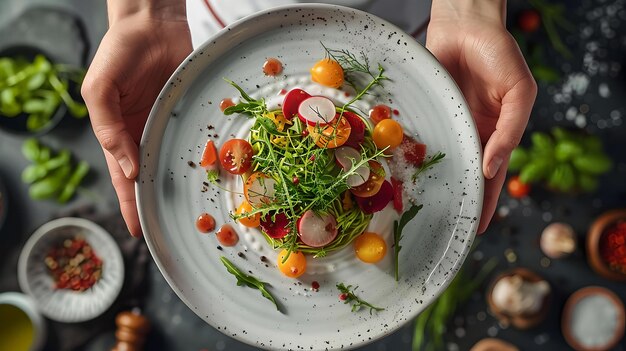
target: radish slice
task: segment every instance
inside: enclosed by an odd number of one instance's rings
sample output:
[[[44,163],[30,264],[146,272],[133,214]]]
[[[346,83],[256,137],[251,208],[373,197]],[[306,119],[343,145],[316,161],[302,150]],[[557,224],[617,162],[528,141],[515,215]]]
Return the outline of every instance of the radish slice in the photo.
[[[247,201],[254,207],[255,207],[272,202],[275,192],[275,187],[276,181],[272,178],[260,172],[255,172],[246,181],[244,187],[244,195]]]
[[[343,146],[336,149],[335,154],[337,161],[345,171],[350,170],[353,164],[359,162],[361,159],[361,155],[359,151],[352,147],[347,146]],[[370,169],[366,163],[356,169],[356,173],[351,175],[347,177],[347,183],[349,187],[356,187],[363,184],[368,180],[370,173]]]
[[[266,214],[260,221],[260,226],[263,231],[270,237],[276,239],[282,238],[287,235],[290,231],[289,225],[289,221],[285,214],[281,212],[282,213],[276,213],[274,221],[272,221],[272,213]]]
[[[298,109],[302,101],[312,96],[303,90],[295,88],[289,91],[285,96],[283,101],[282,110],[283,114],[286,119],[291,120],[294,116],[298,114]]]
[[[321,96],[312,96],[302,101],[298,108],[298,115],[302,122],[312,126],[318,125],[324,126],[334,121],[336,114],[336,109],[334,103],[328,98]]]
[[[389,181],[385,180],[382,184],[380,190],[374,195],[370,197],[361,197],[355,196],[355,199],[358,205],[364,213],[368,214],[372,214],[380,211],[384,209],[387,205],[393,198],[393,188]]]
[[[312,210],[307,210],[303,215],[298,222],[298,230],[301,241],[305,244],[312,247],[321,247],[326,245],[333,241],[336,238],[338,231],[336,220],[332,214],[326,214],[321,216],[317,214]]]

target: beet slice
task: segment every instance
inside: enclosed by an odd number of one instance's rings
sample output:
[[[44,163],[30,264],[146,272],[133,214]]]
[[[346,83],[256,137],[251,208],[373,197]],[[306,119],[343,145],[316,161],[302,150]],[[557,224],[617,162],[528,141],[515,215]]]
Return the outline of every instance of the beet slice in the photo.
[[[289,225],[289,221],[284,213],[276,213],[274,222],[272,219],[273,214],[269,213],[262,217],[260,221],[260,226],[263,231],[270,237],[276,239],[282,238],[287,235],[290,231]]]
[[[380,211],[384,209],[387,205],[393,198],[393,188],[389,181],[385,180],[382,184],[380,190],[374,195],[370,197],[361,197],[355,196],[355,200],[362,211],[367,214],[372,214]]]
[[[355,114],[349,111],[343,111],[343,117],[347,120],[351,127],[351,131],[350,135],[344,146],[350,146],[358,150],[361,150],[360,144],[362,143],[365,137],[365,124],[361,118]]]

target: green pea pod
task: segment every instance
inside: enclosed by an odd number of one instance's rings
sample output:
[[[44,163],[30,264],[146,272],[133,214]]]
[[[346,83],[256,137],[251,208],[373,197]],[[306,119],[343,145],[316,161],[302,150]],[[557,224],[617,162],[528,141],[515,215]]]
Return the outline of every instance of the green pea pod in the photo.
[[[554,144],[550,136],[545,133],[540,132],[536,132],[531,135],[531,139],[533,147],[536,150],[543,153],[551,153],[554,147]]]
[[[70,165],[71,161],[71,155],[69,151],[70,150],[65,149],[61,151],[60,150],[59,154],[45,162],[42,163],[42,167],[43,166],[49,171],[51,171],[65,165]]]
[[[576,169],[582,172],[590,174],[597,175],[603,174],[609,171],[612,167],[612,162],[606,155],[598,153],[593,154],[588,154],[582,155],[573,159],[573,164]]]
[[[528,153],[527,151],[520,147],[516,147],[511,154],[509,162],[509,170],[514,171],[518,171],[527,163],[529,158]]]
[[[589,192],[589,193],[593,192],[597,189],[599,184],[597,179],[595,176],[583,173],[579,173],[577,176],[577,184],[580,189],[585,192]]]
[[[555,148],[555,156],[556,160],[561,161],[566,161],[571,159],[579,155],[583,152],[583,147],[577,143],[573,141],[569,140],[564,140],[558,142]]]
[[[33,75],[27,80],[26,85],[26,89],[31,90],[31,91],[39,89],[45,83],[46,79],[46,75],[42,72],[38,72]]]
[[[25,183],[30,184],[40,179],[45,177],[48,173],[47,169],[41,165],[37,164],[28,165],[24,170],[21,175],[22,181]]]
[[[24,157],[28,160],[32,162],[36,162],[38,159],[40,155],[40,151],[41,149],[40,145],[37,140],[33,138],[28,138],[30,139],[25,140],[22,145],[22,153]]]
[[[66,178],[69,174],[72,168],[68,165],[65,165],[55,171],[49,176],[38,181],[31,185],[29,189],[29,194],[32,199],[37,200],[46,199],[52,197],[60,190],[63,185]]]
[[[521,181],[525,183],[535,183],[546,177],[550,173],[551,169],[551,163],[543,159],[537,159],[531,161],[522,168],[519,176]]]
[[[43,163],[51,159],[51,152],[50,148],[46,147],[47,146],[40,145],[40,151],[37,160],[34,162],[39,163]]]
[[[68,201],[74,194],[76,190],[88,172],[90,167],[88,163],[82,160],[76,167],[69,179],[67,183],[61,192],[57,199],[59,203],[64,203]]]

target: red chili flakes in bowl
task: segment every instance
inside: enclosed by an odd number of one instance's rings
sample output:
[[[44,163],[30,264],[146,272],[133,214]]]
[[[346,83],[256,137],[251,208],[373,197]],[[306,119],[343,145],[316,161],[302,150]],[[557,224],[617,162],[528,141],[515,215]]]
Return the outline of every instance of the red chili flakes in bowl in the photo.
[[[83,237],[77,236],[72,239],[65,239],[62,244],[51,248],[45,259],[45,263],[54,280],[55,288],[60,289],[70,289],[76,291],[83,291],[90,288],[101,278],[102,272],[102,260],[95,253],[92,248]]]
[[[626,221],[619,221],[608,228],[602,236],[600,242],[600,253],[603,260],[610,269],[619,273],[626,274]]]

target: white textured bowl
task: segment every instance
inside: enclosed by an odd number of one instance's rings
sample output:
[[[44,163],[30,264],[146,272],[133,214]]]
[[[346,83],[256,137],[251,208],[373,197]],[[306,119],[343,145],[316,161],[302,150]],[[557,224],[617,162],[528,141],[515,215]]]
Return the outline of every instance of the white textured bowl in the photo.
[[[12,305],[23,311],[28,317],[33,325],[34,331],[33,340],[29,351],[38,351],[42,349],[46,340],[46,328],[45,321],[38,310],[35,302],[31,297],[21,293],[13,292],[6,292],[4,293],[0,293],[0,304]]]
[[[370,14],[339,6],[307,4],[273,9],[246,18],[228,27],[193,52],[168,81],[152,110],[141,141],[141,166],[136,188],[140,219],[148,246],[157,265],[178,296],[199,316],[225,334],[260,348],[277,349],[345,349],[357,347],[389,334],[410,321],[436,299],[453,278],[468,253],[476,231],[482,206],[483,185],[480,142],[464,98],[452,79],[430,53],[397,27]],[[423,176],[409,191],[425,208],[405,227],[400,256],[400,282],[394,280],[392,224],[395,212],[390,207],[374,216],[369,229],[383,235],[389,249],[387,256],[376,265],[365,264],[356,259],[352,245],[321,259],[308,259],[306,273],[297,280],[286,278],[275,267],[277,253],[268,247],[259,232],[232,223],[229,214],[241,200],[240,196],[215,187],[202,191],[207,176],[201,167],[191,168],[187,161],[198,162],[209,134],[218,147],[229,138],[247,136],[251,122],[242,116],[223,116],[218,107],[221,99],[239,95],[223,78],[235,81],[253,96],[275,100],[281,88],[305,87],[313,95],[327,95],[342,103],[346,95],[311,83],[309,69],[326,54],[320,41],[332,48],[346,49],[354,53],[365,51],[372,66],[382,63],[390,80],[355,105],[364,112],[374,103],[388,103],[400,112],[394,116],[405,130],[427,144],[431,154],[439,150],[448,154],[443,162]],[[215,235],[201,235],[193,224],[202,211],[214,215],[218,226],[229,222],[236,227],[241,239],[236,247],[218,250]],[[219,256],[225,256],[241,269],[266,282],[282,307],[282,314],[256,290],[235,286],[235,278],[225,271]],[[358,296],[386,310],[370,314],[367,309],[354,313],[339,298],[335,285],[340,282],[355,287]],[[276,57],[283,63],[284,71],[279,77],[264,77],[261,67],[268,57]],[[225,174],[220,185],[240,193],[241,179]],[[312,291],[312,281],[320,283],[319,291]],[[267,264],[260,259],[267,256]]]
[[[27,294],[33,297],[42,313],[48,318],[62,322],[80,322],[92,319],[100,315],[108,309],[115,300],[121,290],[124,279],[124,268],[123,259],[118,246],[108,232],[98,225],[86,219],[68,217],[54,220],[47,223],[36,230],[26,243],[20,255],[18,263],[18,278],[21,289]],[[67,289],[55,289],[54,284],[44,260],[49,249],[63,240],[72,238],[77,234],[82,235],[92,248],[97,256],[101,258],[103,262],[102,275],[99,281],[91,288],[81,292],[74,291]]]

